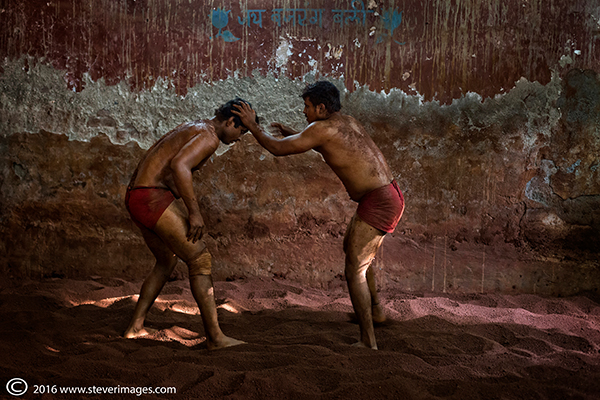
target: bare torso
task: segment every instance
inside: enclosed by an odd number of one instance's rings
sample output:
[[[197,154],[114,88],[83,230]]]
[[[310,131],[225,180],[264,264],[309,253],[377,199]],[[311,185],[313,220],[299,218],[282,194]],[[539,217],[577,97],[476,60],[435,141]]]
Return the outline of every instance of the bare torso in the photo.
[[[393,175],[382,153],[362,126],[352,117],[338,113],[336,113],[327,119],[318,121],[313,123],[322,133],[325,137],[325,143],[314,149],[321,153],[326,162],[341,180],[351,198],[355,201],[359,201],[366,193],[390,183],[393,179]]]
[[[173,174],[171,167],[171,162],[176,155],[187,145],[194,140],[206,140],[216,149],[219,144],[219,140],[215,133],[214,128],[209,124],[202,120],[185,123],[180,125],[165,135],[149,149],[138,165],[130,183],[132,187],[140,186],[159,187],[169,188],[178,198],[180,195],[174,181]],[[193,171],[197,170],[207,161],[205,159],[195,167]]]

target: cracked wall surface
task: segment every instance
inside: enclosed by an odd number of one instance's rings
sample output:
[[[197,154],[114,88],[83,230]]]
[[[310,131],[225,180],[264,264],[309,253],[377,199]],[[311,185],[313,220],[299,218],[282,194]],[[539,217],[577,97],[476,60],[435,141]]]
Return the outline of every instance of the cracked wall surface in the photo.
[[[406,199],[406,211],[395,233],[387,236],[375,263],[379,285],[398,280],[410,291],[478,292],[489,291],[567,294],[598,289],[600,274],[598,259],[600,232],[600,131],[600,78],[594,68],[600,60],[597,49],[600,9],[591,2],[570,5],[529,1],[524,10],[520,2],[364,2],[365,19],[336,20],[336,14],[353,18],[361,2],[324,1],[311,3],[311,10],[321,10],[322,21],[300,23],[298,10],[306,6],[287,1],[209,4],[187,1],[103,2],[104,8],[87,2],[21,0],[4,5],[0,13],[6,22],[0,35],[0,255],[1,273],[15,277],[78,277],[106,275],[140,279],[148,272],[153,260],[123,205],[125,187],[140,157],[158,138],[184,121],[209,117],[220,104],[238,95],[252,102],[265,126],[276,121],[301,130],[305,125],[300,94],[306,83],[327,78],[341,88],[343,110],[363,123],[386,157]],[[222,146],[194,178],[201,206],[210,230],[206,240],[214,257],[217,280],[252,275],[283,277],[322,287],[339,284],[343,277],[342,236],[356,206],[317,152],[281,158],[272,157],[248,134],[234,146]],[[279,8],[294,17],[279,26],[273,16]],[[555,27],[550,36],[533,35],[533,26]],[[262,9],[261,27],[252,13]],[[82,28],[80,37],[67,34]],[[523,18],[536,22],[525,27]]]

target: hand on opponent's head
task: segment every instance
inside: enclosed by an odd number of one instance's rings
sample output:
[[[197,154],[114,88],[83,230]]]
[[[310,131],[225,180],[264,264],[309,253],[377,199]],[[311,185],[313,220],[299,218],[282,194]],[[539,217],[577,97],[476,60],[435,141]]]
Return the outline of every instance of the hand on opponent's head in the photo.
[[[245,102],[241,102],[241,106],[236,104],[233,106],[237,109],[230,111],[235,115],[239,116],[242,123],[246,128],[250,129],[251,125],[256,124],[256,113],[249,104]]]

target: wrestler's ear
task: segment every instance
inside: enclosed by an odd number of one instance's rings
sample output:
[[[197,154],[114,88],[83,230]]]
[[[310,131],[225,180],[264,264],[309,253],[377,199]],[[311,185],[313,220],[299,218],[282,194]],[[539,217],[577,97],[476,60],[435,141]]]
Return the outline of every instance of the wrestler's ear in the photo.
[[[228,127],[233,127],[235,125],[234,118],[233,116],[228,119],[227,118],[226,125]]]
[[[327,115],[329,114],[327,110],[325,105],[322,102],[315,107],[317,112],[317,114],[322,115]]]

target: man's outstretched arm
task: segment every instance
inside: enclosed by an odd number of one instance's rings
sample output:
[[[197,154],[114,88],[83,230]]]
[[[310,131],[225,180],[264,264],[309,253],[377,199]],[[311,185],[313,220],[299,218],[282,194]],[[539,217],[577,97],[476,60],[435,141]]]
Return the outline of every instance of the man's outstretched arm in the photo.
[[[314,127],[312,124],[303,131],[298,133],[292,133],[294,132],[287,128],[284,134],[290,135],[283,138],[275,138],[263,130],[255,121],[255,111],[246,103],[242,103],[242,106],[235,106],[239,111],[231,111],[240,117],[242,122],[254,136],[261,146],[262,146],[275,156],[282,156],[301,153],[305,152],[319,146],[323,143],[323,138],[318,128]]]

